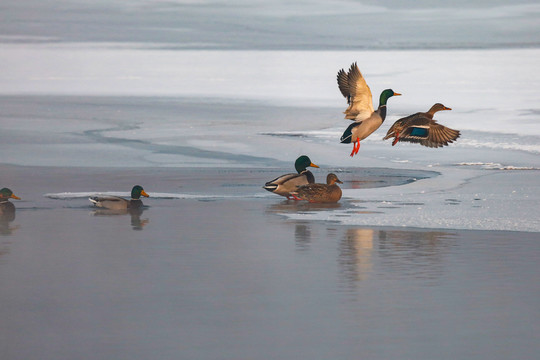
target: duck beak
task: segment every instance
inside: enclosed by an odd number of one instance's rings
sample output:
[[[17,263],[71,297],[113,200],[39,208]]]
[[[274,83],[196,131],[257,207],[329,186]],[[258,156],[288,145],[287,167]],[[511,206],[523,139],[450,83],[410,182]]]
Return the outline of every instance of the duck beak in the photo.
[[[451,108],[444,106],[443,110],[453,110]]]
[[[337,179],[336,182],[342,184],[344,183],[340,180],[338,179]]]
[[[316,168],[319,168],[319,166],[315,164],[311,163],[309,166]]]
[[[149,196],[143,189],[141,192],[141,195],[145,197],[149,197]]]
[[[19,200],[22,199],[20,197],[16,196],[13,194],[9,197],[11,198]]]
[[[396,96],[400,96],[403,94],[394,92],[394,94],[392,95]]]

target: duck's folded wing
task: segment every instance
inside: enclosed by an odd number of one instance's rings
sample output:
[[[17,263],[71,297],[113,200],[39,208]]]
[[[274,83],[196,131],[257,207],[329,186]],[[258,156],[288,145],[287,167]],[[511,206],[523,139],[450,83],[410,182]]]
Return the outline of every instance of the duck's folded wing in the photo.
[[[316,183],[314,184],[310,184],[302,186],[299,187],[294,193],[299,195],[300,198],[307,197],[320,196],[326,192],[327,186],[326,184],[320,184]]]
[[[285,174],[278,177],[272,180],[265,183],[265,187],[273,185],[280,185],[297,177],[301,176],[301,174],[295,173],[288,173],[290,174]]]
[[[89,200],[97,206],[101,206],[104,204],[120,204],[127,203],[127,200],[124,199],[120,197],[112,196],[93,196],[95,197],[90,197]]]
[[[347,119],[359,121],[369,118],[372,114],[374,112],[372,100],[372,95],[370,89],[355,62],[351,66],[347,75],[347,87],[349,94],[348,100],[349,106],[345,111],[346,116],[344,117]]]

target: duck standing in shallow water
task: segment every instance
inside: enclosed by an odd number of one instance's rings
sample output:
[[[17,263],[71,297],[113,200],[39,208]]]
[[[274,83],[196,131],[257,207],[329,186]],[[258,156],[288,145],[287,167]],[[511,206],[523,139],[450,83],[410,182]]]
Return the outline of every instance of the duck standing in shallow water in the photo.
[[[371,92],[356,63],[353,63],[347,73],[342,69],[338,72],[337,77],[338,87],[350,106],[344,111],[346,119],[354,120],[354,123],[347,128],[341,137],[340,143],[353,143],[353,149],[350,155],[352,157],[359,152],[360,145],[360,141],[366,138],[379,128],[385,120],[387,111],[386,108],[388,99],[393,96],[397,96],[402,95],[390,89],[384,90],[380,96],[378,109],[374,112]]]
[[[15,208],[14,204],[9,201],[10,198],[20,200],[19,196],[14,195],[12,191],[8,188],[2,188],[0,191],[0,216],[10,221],[14,219],[15,212]],[[13,217],[13,219],[9,218]]]
[[[440,103],[435,103],[428,112],[419,112],[398,120],[391,126],[383,140],[393,137],[392,147],[400,141],[418,143],[424,146],[437,148],[438,147],[446,146],[450,143],[454,142],[460,135],[459,131],[447,127],[439,124],[433,119],[435,112],[446,110],[451,110],[451,108],[447,107]]]
[[[312,167],[319,168],[319,166],[313,164],[308,156],[302,154],[295,162],[295,168],[298,173],[291,173],[279,176],[275,179],[268,182],[262,187],[266,190],[282,196],[287,197],[287,199],[291,199],[290,192],[295,191],[300,186],[314,183],[315,181],[314,175],[306,167]]]
[[[148,197],[149,196],[140,185],[136,185],[132,188],[130,201],[121,197],[113,196],[100,196],[90,197],[89,200],[97,207],[113,210],[120,210],[135,209],[143,207],[143,203],[140,199],[141,196]]]
[[[327,174],[327,184],[309,184],[300,187],[295,191],[290,194],[297,200],[306,200],[310,202],[317,203],[334,203],[338,202],[341,198],[342,192],[340,188],[336,183],[344,183],[333,173]]]

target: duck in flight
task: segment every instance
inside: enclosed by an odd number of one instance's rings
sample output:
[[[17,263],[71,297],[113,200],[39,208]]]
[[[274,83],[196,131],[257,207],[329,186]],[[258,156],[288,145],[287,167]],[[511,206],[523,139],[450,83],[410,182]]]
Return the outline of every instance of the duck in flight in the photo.
[[[393,137],[392,147],[399,142],[405,142],[418,143],[423,146],[436,148],[446,146],[450,143],[454,142],[460,135],[460,131],[449,128],[438,123],[433,117],[436,112],[446,110],[451,110],[451,108],[447,107],[440,103],[436,103],[426,112],[419,112],[398,120],[391,126],[383,140]]]
[[[374,111],[371,91],[360,71],[356,63],[353,63],[347,73],[342,69],[338,71],[337,78],[338,86],[343,96],[346,98],[349,105],[345,111],[345,118],[354,121],[345,131],[341,137],[340,143],[353,143],[353,149],[350,155],[352,157],[358,153],[360,146],[360,141],[366,138],[379,128],[385,120],[387,111],[387,102],[390,97],[402,95],[395,92],[391,89],[384,90],[380,95],[378,108]]]

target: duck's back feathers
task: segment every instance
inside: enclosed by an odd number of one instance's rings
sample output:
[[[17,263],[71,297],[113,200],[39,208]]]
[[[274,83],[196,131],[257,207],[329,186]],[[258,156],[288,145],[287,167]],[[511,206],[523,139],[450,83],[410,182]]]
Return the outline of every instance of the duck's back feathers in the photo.
[[[291,192],[296,190],[300,186],[310,184],[315,182],[314,176],[308,169],[299,174],[297,173],[292,173],[283,175],[277,178],[266,183],[263,188],[271,192],[275,193],[279,195],[288,197]]]
[[[306,200],[310,202],[323,203],[333,203],[337,202],[341,199],[342,193],[341,189],[338,185],[316,184],[309,184],[299,188],[295,193],[295,194],[299,199]]]
[[[140,199],[134,199],[128,200],[120,197],[112,196],[95,196],[88,199],[97,207],[113,210],[122,210],[138,208],[142,207],[144,205]]]
[[[342,193],[341,188],[335,183],[342,183],[335,174],[331,173],[327,177],[327,184],[323,184],[315,183],[302,186],[292,193],[295,198],[299,200],[306,200],[310,202],[325,203],[333,203],[337,202],[341,199]]]

